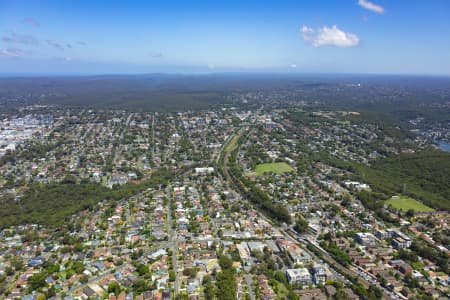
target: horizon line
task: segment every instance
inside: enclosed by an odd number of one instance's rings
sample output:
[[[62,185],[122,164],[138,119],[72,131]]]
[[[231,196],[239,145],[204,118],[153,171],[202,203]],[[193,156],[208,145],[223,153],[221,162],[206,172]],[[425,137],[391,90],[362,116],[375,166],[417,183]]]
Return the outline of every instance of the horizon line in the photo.
[[[0,72],[0,78],[26,78],[49,77],[96,77],[133,76],[149,76],[153,75],[180,76],[191,76],[238,75],[264,75],[315,76],[365,76],[369,77],[372,76],[376,77],[380,76],[409,77],[429,77],[450,78],[450,74],[430,73],[373,73],[351,72],[309,72],[275,71],[250,71],[252,70],[242,71],[227,71],[195,72],[97,72],[93,73],[87,72],[71,72],[67,73],[51,72]]]

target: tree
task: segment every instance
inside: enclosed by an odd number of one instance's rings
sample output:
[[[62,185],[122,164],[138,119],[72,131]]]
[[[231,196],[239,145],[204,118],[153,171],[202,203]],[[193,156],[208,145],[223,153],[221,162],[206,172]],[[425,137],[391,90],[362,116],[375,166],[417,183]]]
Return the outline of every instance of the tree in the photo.
[[[290,290],[288,294],[287,299],[297,300],[299,299],[298,295],[293,292],[295,291]]]
[[[175,281],[176,277],[176,275],[175,271],[171,270],[169,272],[169,279],[171,282]]]
[[[45,287],[47,284],[45,280],[47,276],[47,274],[43,272],[39,272],[41,273],[37,273],[28,278],[27,282],[31,290],[36,290],[40,288]]]
[[[236,294],[237,286],[235,278],[235,271],[232,265],[232,260],[225,255],[219,255],[219,263],[222,269],[222,272],[218,273],[216,277],[216,284],[218,292],[216,296],[218,300],[231,300],[236,299]]]
[[[150,283],[143,279],[139,279],[135,281],[133,285],[133,289],[136,293],[140,293],[145,291],[149,289],[150,289],[151,285]]]
[[[113,294],[118,295],[120,293],[121,289],[118,283],[116,282],[111,282],[110,284],[109,282],[108,289],[108,293],[115,293]]]
[[[202,284],[205,285],[206,285],[212,282],[212,279],[210,275],[206,275],[203,277]]]
[[[5,270],[6,275],[10,276],[14,275],[15,271],[14,270],[11,266],[7,266]]]
[[[302,217],[299,217],[296,221],[294,228],[298,233],[305,233],[307,231],[309,224],[307,220]]]
[[[406,216],[409,217],[414,217],[415,211],[412,209],[408,209],[406,213]]]
[[[204,289],[205,299],[208,300],[213,300],[215,297],[217,292],[216,288],[212,282],[210,281],[209,281],[205,284],[204,285]]]
[[[75,261],[72,266],[72,268],[77,274],[81,274],[84,270],[84,266],[82,262],[76,261]]]
[[[53,274],[57,272],[59,272],[60,268],[60,265],[58,264],[54,264],[52,265],[51,265],[47,267],[47,271],[49,274]]]
[[[80,283],[84,283],[83,284],[88,282],[89,278],[87,275],[83,275],[82,277],[81,275],[80,282]]]
[[[275,273],[274,278],[278,281],[286,285],[287,283],[286,274],[284,272],[278,271],[276,272]]]
[[[230,258],[229,258],[225,255],[221,255],[219,258],[219,263],[222,269],[231,269],[232,267],[232,262]]]
[[[41,293],[38,293],[36,297],[36,300],[46,300],[46,298],[45,294]]]
[[[221,272],[217,275],[217,279],[216,283],[218,291],[220,291],[217,295],[218,300],[230,300],[237,299],[236,296],[236,292],[237,286],[235,278],[234,270],[230,269],[226,269]]]
[[[52,286],[48,289],[47,294],[47,298],[54,297],[56,294],[56,290],[54,286]]]
[[[346,293],[345,293],[343,289],[338,289],[336,293],[335,298],[338,300],[349,300],[349,298]]]
[[[197,274],[198,270],[197,268],[185,268],[183,271],[183,275],[188,276],[191,278],[195,278]]]
[[[149,270],[147,266],[143,264],[139,264],[137,268],[137,271],[140,276],[144,276],[148,274],[149,272]]]
[[[24,264],[21,258],[20,258],[16,256],[14,256],[11,260],[11,266],[17,271],[19,271],[23,269],[24,265]]]

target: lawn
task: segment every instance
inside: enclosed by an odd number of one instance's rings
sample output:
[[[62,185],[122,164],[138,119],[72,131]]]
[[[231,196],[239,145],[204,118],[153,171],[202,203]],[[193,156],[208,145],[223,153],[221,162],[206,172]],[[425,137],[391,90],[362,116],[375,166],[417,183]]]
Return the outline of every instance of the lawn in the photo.
[[[256,170],[255,171],[258,176],[260,176],[264,174],[265,173],[272,172],[276,174],[281,174],[286,172],[290,172],[294,169],[286,163],[284,162],[279,162],[277,163],[272,163],[260,164],[256,166]]]
[[[410,209],[412,209],[416,212],[432,212],[435,210],[418,201],[414,199],[404,196],[398,196],[398,198],[394,198],[387,200],[385,204],[387,205],[391,205],[393,208],[398,209],[402,209],[403,213]]]
[[[229,142],[226,146],[224,150],[226,151],[224,152],[230,152],[234,151],[237,147],[238,145],[239,135],[235,135]]]

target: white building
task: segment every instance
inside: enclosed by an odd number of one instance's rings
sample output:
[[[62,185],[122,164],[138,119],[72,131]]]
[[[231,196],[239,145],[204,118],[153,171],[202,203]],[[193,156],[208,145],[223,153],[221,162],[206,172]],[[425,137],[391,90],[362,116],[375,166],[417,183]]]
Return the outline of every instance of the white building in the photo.
[[[325,270],[325,269],[322,265],[316,264],[313,268],[313,279],[315,284],[324,284],[327,280],[327,276]]]
[[[369,233],[357,233],[356,236],[356,241],[365,246],[372,245],[376,243],[377,241],[376,237],[373,234]]]
[[[301,268],[297,269],[287,269],[286,272],[287,279],[290,285],[291,284],[297,284],[308,285],[312,283],[311,279],[311,275],[307,268]]]
[[[195,173],[198,175],[203,175],[210,174],[214,172],[214,168],[212,167],[202,167],[200,168],[195,168]]]

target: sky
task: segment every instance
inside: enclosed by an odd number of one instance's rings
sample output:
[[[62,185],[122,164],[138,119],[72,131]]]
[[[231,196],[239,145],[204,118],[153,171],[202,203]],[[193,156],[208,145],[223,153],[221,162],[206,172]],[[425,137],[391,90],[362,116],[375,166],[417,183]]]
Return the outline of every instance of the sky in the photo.
[[[84,0],[70,1],[66,0],[12,1],[0,0],[0,74],[97,74],[144,73],[265,72],[400,74],[435,75],[450,75],[450,0],[286,0],[192,1],[188,0],[108,1]]]

